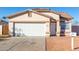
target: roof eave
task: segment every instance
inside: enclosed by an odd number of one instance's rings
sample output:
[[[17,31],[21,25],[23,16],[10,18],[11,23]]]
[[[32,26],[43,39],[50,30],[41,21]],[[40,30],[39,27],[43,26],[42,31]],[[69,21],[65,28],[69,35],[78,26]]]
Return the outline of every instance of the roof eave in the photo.
[[[64,17],[60,15],[60,17],[67,19],[65,20],[71,20],[75,18],[73,17],[69,17],[71,18],[65,17]]]

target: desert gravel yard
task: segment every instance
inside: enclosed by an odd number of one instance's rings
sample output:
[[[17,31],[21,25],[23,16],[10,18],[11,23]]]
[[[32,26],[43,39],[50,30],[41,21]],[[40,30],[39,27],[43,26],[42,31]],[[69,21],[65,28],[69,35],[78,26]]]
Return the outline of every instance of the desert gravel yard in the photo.
[[[0,37],[0,51],[45,51],[45,38],[43,37],[9,37],[11,38],[1,39]]]

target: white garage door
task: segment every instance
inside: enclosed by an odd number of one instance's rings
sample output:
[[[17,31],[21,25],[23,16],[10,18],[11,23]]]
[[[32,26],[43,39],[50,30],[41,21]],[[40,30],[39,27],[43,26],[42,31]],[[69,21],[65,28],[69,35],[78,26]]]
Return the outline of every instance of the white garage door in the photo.
[[[45,23],[15,23],[15,32],[25,36],[45,36],[45,31],[46,31],[45,27]]]

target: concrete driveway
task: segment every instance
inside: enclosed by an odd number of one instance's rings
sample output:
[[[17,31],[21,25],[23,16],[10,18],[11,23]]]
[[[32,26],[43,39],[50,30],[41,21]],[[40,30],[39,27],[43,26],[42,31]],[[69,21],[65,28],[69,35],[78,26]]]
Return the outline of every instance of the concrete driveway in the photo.
[[[1,39],[0,37],[0,51],[45,51],[45,38],[43,37],[10,37],[12,38]]]

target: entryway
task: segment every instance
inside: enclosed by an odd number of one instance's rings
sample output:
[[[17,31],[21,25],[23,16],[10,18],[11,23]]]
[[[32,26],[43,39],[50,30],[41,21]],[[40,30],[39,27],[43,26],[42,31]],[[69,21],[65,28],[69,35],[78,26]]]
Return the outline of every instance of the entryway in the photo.
[[[56,23],[54,22],[50,24],[50,32],[51,36],[56,36]]]

